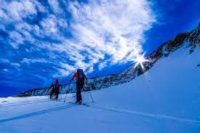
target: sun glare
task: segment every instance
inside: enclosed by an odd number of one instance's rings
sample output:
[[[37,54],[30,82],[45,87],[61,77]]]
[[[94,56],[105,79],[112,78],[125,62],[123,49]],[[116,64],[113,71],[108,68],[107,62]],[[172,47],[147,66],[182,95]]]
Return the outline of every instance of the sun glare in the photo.
[[[144,57],[144,54],[141,55],[137,55],[135,59],[134,58],[135,63],[134,68],[135,68],[139,66],[143,69],[142,70],[146,69],[144,67],[144,63],[150,61]]]

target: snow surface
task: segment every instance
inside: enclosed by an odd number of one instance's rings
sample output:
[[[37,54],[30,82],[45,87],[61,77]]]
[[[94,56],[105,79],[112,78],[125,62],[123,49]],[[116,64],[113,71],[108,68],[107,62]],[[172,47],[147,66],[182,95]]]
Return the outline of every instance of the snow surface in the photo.
[[[185,47],[171,54],[168,58],[163,58],[156,63],[153,68],[141,76],[127,83],[112,87],[91,92],[95,102],[92,102],[90,92],[83,93],[84,102],[88,105],[77,105],[70,103],[75,101],[75,94],[61,95],[59,101],[51,101],[45,96],[40,96],[21,98],[14,97],[4,98],[0,98],[0,133],[66,133],[66,132],[73,133],[156,133],[200,133],[200,68],[196,66],[200,63],[200,48],[198,47],[195,52],[189,55]],[[66,102],[62,101],[66,98]]]

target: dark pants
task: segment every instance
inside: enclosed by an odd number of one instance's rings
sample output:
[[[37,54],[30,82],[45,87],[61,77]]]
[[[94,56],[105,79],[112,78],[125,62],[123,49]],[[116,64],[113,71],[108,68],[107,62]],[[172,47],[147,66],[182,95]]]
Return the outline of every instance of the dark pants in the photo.
[[[58,99],[59,90],[57,89],[52,89],[50,93],[50,98],[51,100],[54,95],[56,100]]]
[[[76,103],[81,103],[82,101],[81,91],[83,88],[84,84],[78,84],[77,82],[76,87]]]

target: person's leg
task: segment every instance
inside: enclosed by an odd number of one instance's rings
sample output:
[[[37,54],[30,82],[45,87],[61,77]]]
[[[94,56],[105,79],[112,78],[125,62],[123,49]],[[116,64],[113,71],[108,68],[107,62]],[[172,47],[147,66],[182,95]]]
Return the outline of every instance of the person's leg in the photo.
[[[80,103],[81,101],[81,93],[80,89],[78,89],[78,93],[77,102]]]
[[[53,88],[50,92],[50,99],[52,99],[53,93]]]
[[[80,84],[77,84],[77,92],[76,90],[77,94],[77,98],[76,103],[79,103],[80,104],[82,99],[81,98],[81,88]]]
[[[82,103],[82,96],[81,91],[83,87],[83,85],[80,85],[80,103]]]
[[[58,87],[55,92],[56,98],[57,101],[59,94],[59,92]]]
[[[56,92],[55,94],[55,98],[57,101],[58,97],[58,92]]]
[[[78,84],[76,84],[76,103],[80,102],[79,101],[79,91]]]

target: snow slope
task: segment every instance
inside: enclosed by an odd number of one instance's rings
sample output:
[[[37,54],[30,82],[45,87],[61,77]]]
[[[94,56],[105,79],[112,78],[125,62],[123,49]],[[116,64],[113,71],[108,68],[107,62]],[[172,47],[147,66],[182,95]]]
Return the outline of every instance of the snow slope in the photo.
[[[12,132],[17,133],[67,133],[78,133],[82,132],[87,133],[199,133],[200,131],[200,67],[197,65],[200,64],[200,50],[199,46],[191,55],[188,54],[188,50],[184,47],[164,58],[161,58],[148,72],[127,83],[100,90],[92,91],[92,95],[95,101],[96,102],[92,103],[89,92],[83,93],[84,102],[90,106],[80,105],[81,106],[70,103],[74,101],[74,94],[67,95],[66,103],[63,102],[65,95],[61,96],[59,101],[49,101],[47,96],[39,96],[23,98],[0,98],[0,132],[4,133],[8,133]]]

